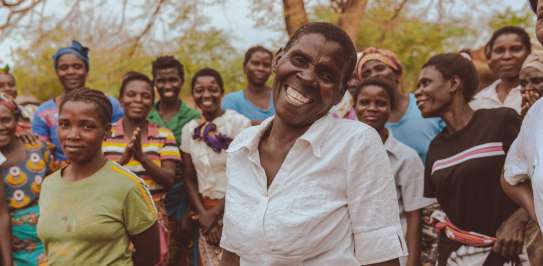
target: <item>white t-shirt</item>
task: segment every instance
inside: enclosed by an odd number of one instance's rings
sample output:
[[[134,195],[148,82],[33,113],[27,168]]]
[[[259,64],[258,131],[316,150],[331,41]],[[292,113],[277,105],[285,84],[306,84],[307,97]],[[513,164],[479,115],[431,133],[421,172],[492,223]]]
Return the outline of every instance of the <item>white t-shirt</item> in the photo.
[[[534,201],[535,209],[540,228],[543,228],[543,167],[539,164],[543,157],[543,101],[541,98],[531,107],[523,121],[519,134],[511,146],[507,156],[504,168],[504,176],[506,181],[511,185],[515,185],[525,181],[526,175],[531,181],[534,197]]]
[[[493,83],[476,94],[473,98],[469,104],[471,108],[475,110],[482,109],[488,109],[504,107],[508,107],[513,109],[520,114],[521,110],[522,99],[521,92],[521,87],[520,85],[512,89],[506,97],[503,104],[499,99],[496,89],[501,80],[498,80]]]
[[[295,141],[268,189],[266,173],[261,165],[258,147],[263,134],[270,126],[273,118],[265,120],[261,125],[244,130],[229,147],[227,162],[228,182],[221,247],[239,255],[241,264],[245,266],[300,265],[308,266],[327,265],[358,266],[386,261],[408,255],[399,220],[399,212],[394,180],[385,150],[375,130],[357,121],[334,118],[329,114],[313,123],[307,131]]]
[[[222,149],[220,153],[214,151],[203,141],[193,139],[194,130],[200,125],[199,119],[194,119],[189,122],[183,127],[180,147],[183,152],[190,154],[197,174],[198,186],[200,194],[212,199],[223,199],[226,189],[226,152]],[[232,110],[226,110],[222,116],[215,118],[212,122],[217,126],[217,132],[221,133],[233,139],[244,129],[250,126],[250,120],[244,116]]]

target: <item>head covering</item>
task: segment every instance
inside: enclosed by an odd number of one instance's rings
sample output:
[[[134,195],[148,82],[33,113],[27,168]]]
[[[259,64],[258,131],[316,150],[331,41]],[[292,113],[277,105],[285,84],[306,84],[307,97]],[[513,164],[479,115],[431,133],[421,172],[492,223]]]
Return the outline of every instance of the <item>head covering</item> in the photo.
[[[88,53],[89,49],[81,44],[80,42],[73,40],[71,46],[67,47],[60,48],[52,57],[54,61],[54,67],[56,68],[59,58],[63,55],[68,54],[72,54],[74,55],[83,61],[88,71],[89,67],[89,60]]]
[[[0,67],[0,73],[5,74],[9,74],[10,70],[10,66],[7,64],[2,67]]]
[[[10,110],[16,115],[14,116],[19,116],[21,113],[19,107],[12,98],[7,95],[3,93],[0,93],[0,105],[2,105],[6,107]]]
[[[539,50],[534,50],[525,60],[523,64],[521,69],[526,69],[524,68],[530,67],[534,68],[543,73],[543,51]]]
[[[391,51],[386,49],[382,49],[373,47],[369,47],[364,50],[356,66],[356,73],[358,77],[361,77],[362,71],[364,64],[372,60],[377,60],[385,64],[391,68],[395,71],[400,75],[402,74],[402,67],[400,62],[396,55]]]

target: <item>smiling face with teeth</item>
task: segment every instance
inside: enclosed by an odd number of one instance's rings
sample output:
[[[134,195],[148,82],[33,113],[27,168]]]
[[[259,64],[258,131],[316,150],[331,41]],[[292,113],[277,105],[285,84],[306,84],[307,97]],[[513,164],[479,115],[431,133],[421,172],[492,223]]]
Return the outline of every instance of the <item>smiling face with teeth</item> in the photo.
[[[453,99],[453,92],[451,92],[451,82],[443,77],[443,75],[433,66],[424,67],[419,75],[418,85],[415,94],[417,105],[420,110],[423,117],[438,117],[442,115],[451,103]]]
[[[206,118],[206,119],[211,120],[219,116],[222,112],[221,106],[221,102],[224,92],[223,90],[217,81],[214,76],[200,76],[196,78],[192,92],[193,98],[196,104]]]
[[[340,43],[325,38],[321,33],[307,33],[294,42],[288,49],[279,52],[274,62],[275,78],[273,83],[276,114],[287,125],[298,127],[308,126],[326,114],[340,100],[344,93],[345,77],[344,70],[348,60],[345,50]]]

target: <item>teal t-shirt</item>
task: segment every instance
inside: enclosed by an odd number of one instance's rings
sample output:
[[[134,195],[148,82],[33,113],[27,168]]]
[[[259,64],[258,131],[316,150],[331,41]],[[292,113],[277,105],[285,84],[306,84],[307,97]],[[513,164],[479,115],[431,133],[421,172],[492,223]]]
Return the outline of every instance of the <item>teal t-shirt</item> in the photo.
[[[222,109],[228,109],[233,110],[243,115],[253,121],[262,121],[275,114],[275,110],[273,101],[273,97],[270,101],[269,108],[266,110],[257,107],[245,97],[243,90],[234,92],[228,94],[223,98],[222,105]]]

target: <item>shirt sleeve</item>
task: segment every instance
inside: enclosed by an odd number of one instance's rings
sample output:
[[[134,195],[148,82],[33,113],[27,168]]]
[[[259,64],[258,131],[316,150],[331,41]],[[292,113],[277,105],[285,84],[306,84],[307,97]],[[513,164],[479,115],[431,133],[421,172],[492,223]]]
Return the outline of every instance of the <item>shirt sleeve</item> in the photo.
[[[349,155],[350,160],[347,166],[350,169],[347,182],[348,203],[349,215],[351,219],[354,237],[355,254],[360,263],[364,265],[382,262],[408,255],[400,223],[398,203],[394,179],[390,170],[390,163],[378,134],[372,129],[367,129],[354,146]]]
[[[226,110],[227,109],[232,110],[236,110],[237,111],[235,102],[232,96],[234,95],[232,94],[227,94],[223,99],[221,104],[222,108],[222,109]]]
[[[157,211],[150,194],[141,180],[138,184],[130,189],[125,199],[123,210],[124,225],[129,235],[136,235],[141,233],[148,229],[157,221],[158,217]]]
[[[436,193],[435,189],[434,184],[432,181],[432,169],[434,161],[431,156],[432,151],[431,144],[428,150],[427,156],[424,169],[424,194],[423,192],[424,197],[429,198],[434,198],[436,197]]]
[[[32,120],[32,126],[31,124],[33,134],[37,135],[39,138],[45,141],[49,142],[51,141],[49,131],[49,127],[42,116],[40,114],[41,109],[40,111],[39,109],[34,113],[34,117]]]
[[[519,133],[520,129],[522,125],[522,118],[512,109],[508,108],[504,108],[506,113],[505,112],[505,117],[503,123],[503,145],[505,151],[507,154],[513,142],[517,137]]]
[[[176,161],[181,161],[181,158],[179,149],[176,143],[176,140],[171,130],[164,128],[159,129],[164,132],[165,136],[164,142],[162,147],[160,151],[160,155],[161,161],[167,161],[165,160]]]
[[[534,148],[528,146],[529,142],[527,139],[532,131],[533,130],[530,126],[532,122],[532,116],[527,115],[523,122],[519,133],[517,137],[511,145],[507,154],[506,160],[504,166],[504,177],[507,182],[512,185],[516,185],[525,181],[526,181],[529,171],[530,164],[527,153],[528,150]]]
[[[191,130],[192,127],[189,125],[193,124],[190,122],[186,124],[185,125],[182,129],[181,138],[181,143],[180,147],[181,151],[185,153],[190,154],[191,141],[193,133]]]
[[[118,121],[119,119],[123,117],[124,113],[119,101],[116,98],[109,96],[110,103],[112,104],[112,112],[113,110],[112,117],[112,123],[114,123]]]
[[[397,173],[404,206],[404,211],[409,212],[421,209],[434,203],[435,200],[424,197],[424,168],[422,162],[415,152],[411,153],[406,153],[404,161]]]

